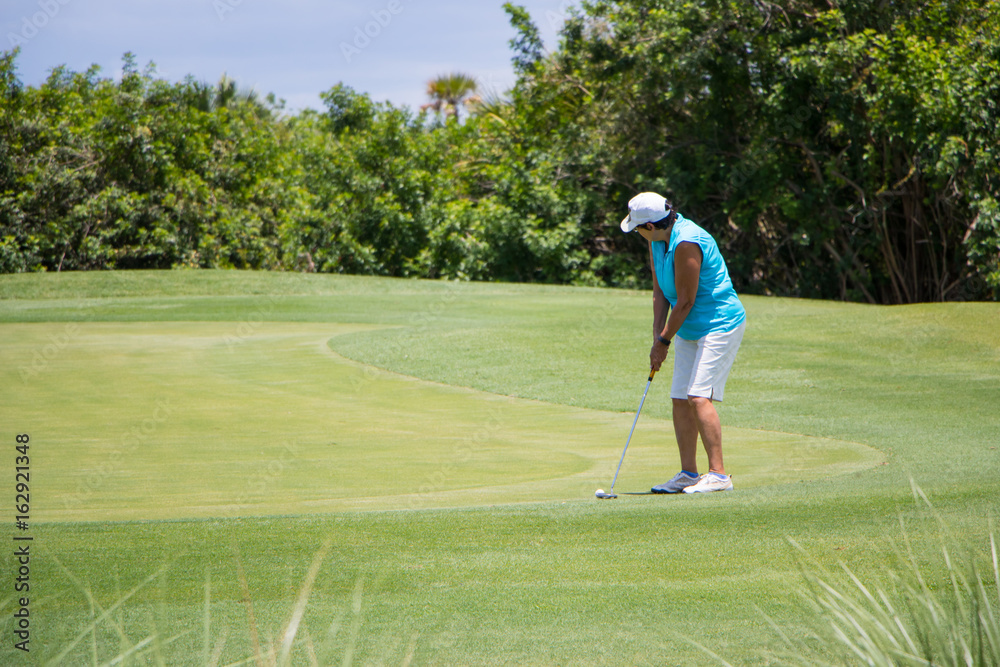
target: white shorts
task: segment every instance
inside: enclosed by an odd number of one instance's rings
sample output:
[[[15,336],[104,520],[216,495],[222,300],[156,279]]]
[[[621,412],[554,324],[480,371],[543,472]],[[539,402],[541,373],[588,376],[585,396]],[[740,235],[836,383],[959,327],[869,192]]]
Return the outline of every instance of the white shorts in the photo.
[[[741,343],[746,327],[746,321],[729,332],[709,334],[698,340],[690,341],[676,336],[671,347],[674,353],[674,369],[671,390],[671,399],[685,399],[691,396],[708,398],[714,401],[722,401],[726,382]]]

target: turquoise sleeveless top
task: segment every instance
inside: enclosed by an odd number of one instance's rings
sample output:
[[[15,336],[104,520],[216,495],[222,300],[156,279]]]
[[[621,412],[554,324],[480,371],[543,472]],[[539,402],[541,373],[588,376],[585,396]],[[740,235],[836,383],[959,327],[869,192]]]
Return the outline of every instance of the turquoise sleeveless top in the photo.
[[[677,335],[686,340],[697,340],[710,333],[721,333],[733,330],[746,320],[745,310],[734,289],[725,263],[714,238],[700,226],[678,214],[668,242],[652,242],[652,254],[657,280],[664,295],[673,308],[677,302],[674,256],[677,245],[682,242],[696,243],[702,250],[702,261],[698,287],[694,304]]]

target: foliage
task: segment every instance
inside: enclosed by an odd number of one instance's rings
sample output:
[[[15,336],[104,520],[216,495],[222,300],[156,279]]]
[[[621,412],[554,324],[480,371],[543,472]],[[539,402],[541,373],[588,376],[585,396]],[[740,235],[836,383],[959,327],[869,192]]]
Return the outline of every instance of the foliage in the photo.
[[[754,3],[724,0],[693,4],[678,0],[593,0],[570,12],[556,49],[548,54],[525,8],[504,4],[516,36],[510,43],[518,83],[504,95],[475,101],[473,77],[465,74],[440,77],[429,84],[430,104],[419,112],[378,102],[339,83],[321,95],[325,109],[286,116],[271,96],[264,100],[224,76],[217,84],[159,81],[152,66],[141,72],[128,54],[120,82],[101,77],[97,68],[78,74],[57,67],[43,86],[25,88],[16,77],[16,49],[0,58],[0,272],[178,266],[268,268],[405,276],[639,286],[649,282],[645,244],[616,230],[624,203],[639,190],[657,190],[719,239],[738,290],[746,292],[892,303],[1000,298],[1000,169],[995,151],[1000,142],[1000,5],[982,0],[953,0]]]
[[[1000,664],[1000,573],[995,536],[991,533],[985,567],[977,550],[965,557],[954,545],[962,543],[946,529],[945,522],[938,516],[941,534],[941,553],[945,584],[941,585],[918,561],[905,530],[902,537],[908,552],[899,556],[900,564],[888,573],[892,586],[886,589],[865,582],[844,563],[840,564],[848,583],[840,583],[836,574],[819,567],[806,567],[804,572],[809,589],[806,599],[810,612],[823,621],[823,627],[816,633],[820,651],[805,642],[793,642],[772,622],[790,650],[790,664],[809,665],[828,662],[830,656],[838,656],[840,664],[860,664],[884,667],[965,666],[988,667]],[[933,511],[933,506],[920,488],[913,482],[914,495]],[[792,544],[804,554],[803,548],[791,539]]]
[[[460,72],[454,72],[449,74],[437,77],[428,82],[426,91],[431,102],[421,107],[422,110],[432,110],[454,120],[458,120],[460,108],[476,102],[479,98],[476,94],[479,85],[474,77]]]
[[[1000,13],[995,3],[968,2],[874,3],[762,3],[590,2],[566,23],[560,50],[520,86],[545,133],[566,140],[561,161],[578,183],[609,201],[624,201],[637,190],[658,189],[720,238],[739,289],[892,303],[996,296],[996,277],[991,272],[1000,249],[987,212],[997,190],[997,98]],[[636,261],[641,261],[642,247],[632,247]]]
[[[521,75],[531,72],[542,59],[544,47],[543,41],[537,28],[531,20],[530,14],[524,7],[508,2],[502,6],[509,17],[511,25],[517,32],[517,37],[508,43],[514,52],[512,62],[517,73]]]
[[[173,85],[153,78],[151,69],[141,74],[127,55],[121,82],[99,78],[97,67],[80,74],[57,68],[40,88],[22,88],[5,98],[4,144],[14,167],[6,169],[0,193],[0,262],[4,271],[122,268],[166,268],[177,266],[256,268],[280,266],[275,232],[296,209],[301,193],[281,187],[287,165],[278,126],[257,102],[231,98],[204,111],[204,89],[191,80]],[[14,59],[3,62],[9,72]]]

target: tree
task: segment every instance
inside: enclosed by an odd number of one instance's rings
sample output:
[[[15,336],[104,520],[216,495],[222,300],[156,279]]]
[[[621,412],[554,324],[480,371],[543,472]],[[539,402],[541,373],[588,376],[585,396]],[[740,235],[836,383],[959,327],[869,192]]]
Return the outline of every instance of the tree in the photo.
[[[892,303],[997,296],[998,221],[997,101],[1000,82],[1000,6],[984,0],[830,4],[805,0],[778,4],[717,0],[694,4],[676,0],[618,2],[595,0],[572,12],[562,31],[559,49],[521,73],[512,99],[530,135],[544,136],[564,178],[588,202],[624,202],[639,190],[661,190],[689,217],[712,229],[725,247],[734,281],[745,291]],[[582,222],[590,227],[592,266],[622,255],[641,267],[644,248],[613,232],[613,216],[600,213]]]
[[[273,99],[263,100],[255,89],[241,86],[234,80],[224,73],[216,84],[201,82],[190,81],[190,104],[204,113],[231,106],[245,105],[261,116],[270,115],[273,105]]]
[[[508,2],[503,5],[504,11],[508,14],[511,25],[517,31],[517,37],[509,41],[509,45],[514,52],[512,62],[515,72],[520,75],[530,74],[542,60],[544,49],[543,43],[538,28],[531,20],[529,12],[522,6]]]
[[[431,102],[421,107],[422,110],[430,109],[438,113],[442,113],[457,120],[459,116],[459,111],[461,107],[477,99],[474,96],[477,90],[478,85],[474,77],[458,72],[454,72],[449,74],[440,76],[427,83],[427,94]]]
[[[547,54],[526,10],[508,2],[517,85],[475,106],[476,82],[466,73],[438,77],[427,86],[440,123],[337,84],[321,96],[327,109],[284,117],[224,76],[217,85],[162,82],[127,55],[121,81],[101,77],[97,67],[78,74],[58,67],[41,87],[24,86],[16,79],[16,51],[0,56],[0,271],[196,266],[290,268],[387,275],[635,286],[649,283],[645,244],[617,230],[623,204],[639,190],[657,190],[719,239],[738,289],[748,292],[893,303],[1000,297],[1000,3],[983,0],[900,0],[745,2],[741,0],[591,0],[568,12],[557,49]]]

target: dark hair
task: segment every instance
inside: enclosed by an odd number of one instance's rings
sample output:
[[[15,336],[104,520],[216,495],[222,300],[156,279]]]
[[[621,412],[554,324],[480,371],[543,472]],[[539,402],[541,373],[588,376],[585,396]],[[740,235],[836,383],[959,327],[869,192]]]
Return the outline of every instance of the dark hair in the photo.
[[[655,229],[665,229],[675,222],[677,214],[673,207],[668,204],[667,205],[669,212],[666,217],[652,223]]]

